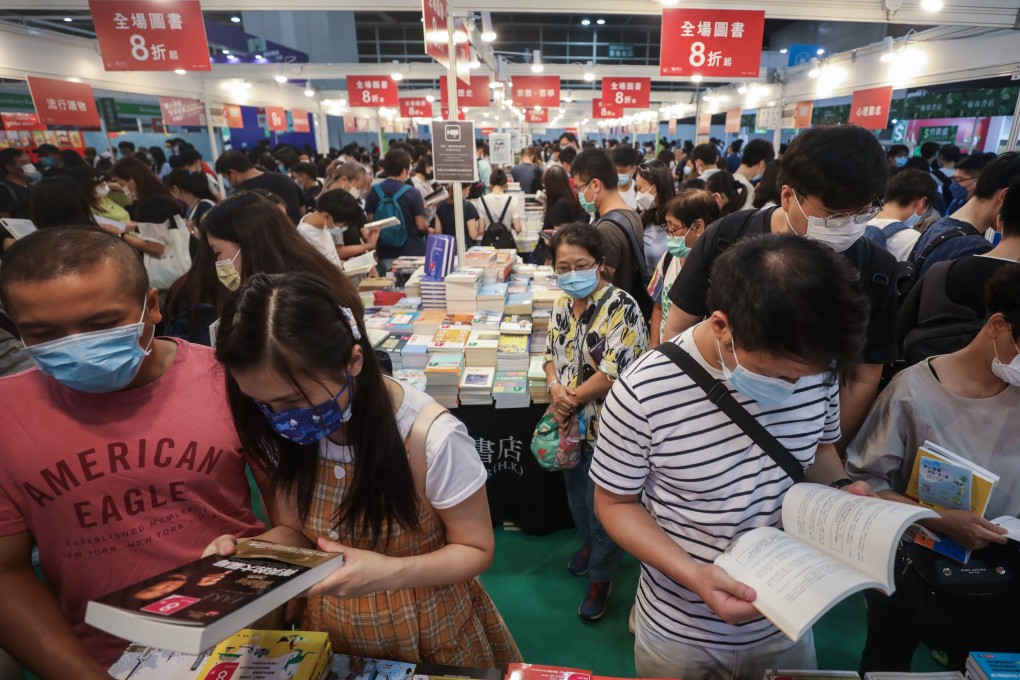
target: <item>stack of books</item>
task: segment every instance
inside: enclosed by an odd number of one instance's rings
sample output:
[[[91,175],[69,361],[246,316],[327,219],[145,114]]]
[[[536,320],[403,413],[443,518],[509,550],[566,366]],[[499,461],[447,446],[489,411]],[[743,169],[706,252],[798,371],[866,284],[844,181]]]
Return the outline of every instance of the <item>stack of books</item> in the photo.
[[[426,276],[442,280],[453,270],[456,254],[456,241],[454,237],[440,234],[433,234],[428,236],[426,243],[426,254],[424,262],[424,268]]]
[[[497,367],[500,334],[498,331],[478,330],[472,330],[465,348],[465,361],[467,367]]]
[[[473,315],[477,310],[477,301],[483,270],[478,268],[461,268],[448,275],[445,280],[447,310],[452,313],[469,313]]]
[[[413,324],[413,334],[420,335],[434,336],[439,329],[446,317],[445,310],[431,309],[426,309],[421,311]]]
[[[548,331],[536,331],[530,336],[529,347],[529,354],[532,356],[544,356],[548,339]]]
[[[470,327],[452,326],[443,326],[433,337],[428,349],[429,355],[440,354],[454,354],[463,355],[471,332]]]
[[[440,330],[444,327],[457,327],[464,328],[470,331],[473,325],[474,315],[463,313],[457,313],[455,314],[447,314],[444,318]]]
[[[525,408],[529,406],[530,398],[528,383],[528,372],[526,366],[524,370],[496,371],[492,394],[496,409]]]
[[[481,246],[473,246],[465,253],[465,267],[477,267],[483,269],[497,262],[497,252],[494,248]]]
[[[551,403],[551,398],[548,391],[548,385],[545,370],[545,360],[544,356],[531,356],[528,372],[528,383],[532,402],[538,404],[546,404]]]
[[[372,348],[376,349],[391,335],[385,330],[377,328],[366,328],[369,343]]]
[[[537,286],[543,286],[552,289],[558,289],[557,277],[553,268],[545,265],[542,265],[537,267],[532,278],[532,285]]]
[[[446,293],[446,287],[444,279],[430,276],[425,276],[421,279],[420,284],[422,303],[424,309],[432,309],[445,310],[447,306]]]
[[[402,369],[394,371],[393,377],[419,390],[425,392],[427,385],[427,380],[424,371],[420,370],[414,370]]]
[[[404,291],[408,297],[414,297],[420,300],[421,292],[420,282],[424,276],[424,268],[420,265],[408,275],[406,281],[403,281]],[[402,280],[398,272],[395,281],[397,285],[401,285]]]
[[[1020,677],[1020,654],[1010,653],[978,652],[972,652],[969,656],[966,663],[966,680],[1001,680]]]
[[[459,385],[460,402],[462,406],[476,405],[489,406],[493,404],[492,392],[494,385],[495,367],[467,367],[464,372]]]
[[[415,311],[402,311],[388,318],[383,328],[388,331],[391,335],[410,335],[414,333],[414,324],[420,312]]]
[[[393,370],[396,371],[403,369],[403,350],[411,339],[411,335],[407,334],[403,335],[392,335],[385,340],[378,349],[387,353],[391,359]]]
[[[514,335],[501,333],[497,350],[497,367],[499,371],[527,371],[530,359],[528,337],[524,335]]]
[[[527,283],[518,282],[510,284],[506,302],[504,309],[505,314],[519,314],[530,315],[533,311],[533,297]]]
[[[498,331],[503,317],[502,312],[490,311],[477,311],[472,320],[472,326],[473,330],[489,330]]]
[[[500,332],[513,335],[531,335],[533,326],[531,315],[517,314],[506,314],[501,321],[500,326]]]
[[[405,301],[407,296],[405,292],[395,288],[390,289],[380,290],[373,291],[373,306],[382,307],[400,307],[401,309],[416,310],[420,304],[420,300],[409,302]]]
[[[441,405],[447,408],[456,408],[458,404],[457,396],[460,376],[464,363],[464,358],[462,354],[432,354],[425,369],[426,383],[426,392],[431,396]]]
[[[531,287],[533,302],[533,314],[538,315],[542,314],[547,315],[551,314],[556,300],[563,294],[561,290],[544,286],[540,286],[536,284]]]
[[[401,351],[401,364],[403,369],[408,370],[413,370],[424,371],[429,361],[429,355],[428,350],[432,340],[432,336],[414,334],[410,337]]]
[[[477,296],[477,306],[478,310],[492,311],[503,314],[509,285],[505,283],[493,283],[483,285],[479,288]]]

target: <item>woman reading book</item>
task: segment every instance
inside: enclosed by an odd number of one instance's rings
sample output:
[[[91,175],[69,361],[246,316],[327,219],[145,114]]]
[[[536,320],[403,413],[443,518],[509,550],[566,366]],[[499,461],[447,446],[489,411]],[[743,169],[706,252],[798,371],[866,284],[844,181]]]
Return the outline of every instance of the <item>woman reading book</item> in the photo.
[[[226,306],[217,339],[217,356],[227,368],[227,387],[234,421],[254,464],[276,482],[277,501],[272,504],[277,542],[287,526],[289,542],[344,554],[346,564],[309,591],[302,629],[329,631],[336,652],[366,657],[489,668],[520,660],[520,654],[498,611],[476,577],[490,566],[495,548],[485,489],[486,473],[464,425],[437,407],[426,394],[383,376],[376,356],[369,346],[360,308],[350,309],[333,286],[311,274],[253,275]],[[233,553],[234,537],[222,536],[206,552]]]

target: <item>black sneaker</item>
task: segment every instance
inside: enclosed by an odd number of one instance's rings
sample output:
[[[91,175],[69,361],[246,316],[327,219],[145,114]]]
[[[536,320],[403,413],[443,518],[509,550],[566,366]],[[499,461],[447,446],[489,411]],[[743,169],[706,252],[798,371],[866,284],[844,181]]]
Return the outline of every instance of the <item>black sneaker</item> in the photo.
[[[586,597],[578,609],[578,613],[581,618],[587,621],[598,621],[605,615],[607,608],[609,596],[612,590],[612,582],[591,582]]]
[[[591,551],[591,547],[583,547],[573,554],[567,565],[568,571],[576,576],[582,576],[588,573]]]

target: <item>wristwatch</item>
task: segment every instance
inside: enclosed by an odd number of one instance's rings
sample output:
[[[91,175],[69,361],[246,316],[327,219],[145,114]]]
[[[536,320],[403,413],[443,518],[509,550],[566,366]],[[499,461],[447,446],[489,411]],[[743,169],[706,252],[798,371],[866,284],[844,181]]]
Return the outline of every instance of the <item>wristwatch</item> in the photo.
[[[547,392],[551,394],[551,390],[553,386],[562,384],[559,380],[554,380],[554,381],[550,383],[547,387]]]
[[[829,486],[835,489],[840,489],[849,485],[853,484],[853,480],[846,478],[842,478],[837,480],[830,483]]]

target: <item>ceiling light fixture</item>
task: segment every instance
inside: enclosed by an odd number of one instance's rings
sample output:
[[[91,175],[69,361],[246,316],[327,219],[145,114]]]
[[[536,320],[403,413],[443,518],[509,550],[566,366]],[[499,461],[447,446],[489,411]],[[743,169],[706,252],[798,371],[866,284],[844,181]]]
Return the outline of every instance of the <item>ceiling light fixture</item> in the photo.
[[[583,77],[585,81],[589,82],[593,82],[596,78],[594,71],[594,67],[593,62],[590,61],[583,65],[583,70],[584,74]]]
[[[810,62],[810,69],[808,72],[808,78],[817,78],[820,74],[821,70],[819,62],[817,58],[812,58]]]
[[[274,76],[274,78],[277,83],[283,84],[287,82],[288,82],[288,78],[284,75],[280,74],[278,74]]]
[[[943,8],[943,4],[942,0],[921,0],[921,8],[928,12],[938,12]]]
[[[535,73],[540,73],[544,71],[544,66],[541,60],[541,54],[540,50],[535,50],[532,55],[532,62],[531,71]]]
[[[664,6],[674,6],[674,5],[678,4],[679,0],[658,0],[659,4],[663,5]]]
[[[786,54],[788,53],[788,49],[786,48],[781,48],[779,51],[780,54]]]
[[[263,55],[259,54],[256,54],[254,58],[257,60],[261,60],[263,59]]]
[[[231,55],[231,52],[229,50],[225,49],[223,51],[222,49],[222,54],[227,56]]]
[[[393,70],[391,74],[391,79],[398,82],[404,79],[404,75],[403,72],[406,68],[406,66],[401,64],[397,60],[393,60]]]
[[[230,17],[230,21],[233,23],[240,23],[241,21],[241,17],[235,15]]]
[[[703,80],[703,76],[700,74],[695,74],[691,76],[691,81],[695,83],[701,83]]]
[[[65,22],[73,22],[73,18],[69,17],[64,17],[63,20]]]
[[[434,102],[436,97],[430,94],[426,96],[426,101],[430,103]]]
[[[480,62],[478,54],[475,48],[472,45],[469,49],[469,68],[473,70],[480,68],[481,63]]]
[[[592,22],[588,19],[586,18],[581,20],[581,25],[584,26],[589,26],[591,23]]]
[[[826,51],[824,48],[820,47],[816,50],[816,55],[820,56],[824,55]]]
[[[491,13],[486,11],[482,13],[482,26],[481,39],[485,42],[492,42],[497,39],[497,35],[493,28]]]
[[[887,63],[892,62],[895,58],[894,40],[892,36],[886,36],[883,40],[883,53],[880,58],[881,62]]]
[[[742,85],[737,89],[738,93],[743,95],[748,93],[748,89],[746,85]]]
[[[175,74],[180,75],[184,75],[188,72],[184,69],[182,69],[178,68],[180,69],[175,69]]]
[[[304,95],[307,97],[314,97],[316,93],[315,92],[314,90],[310,88],[306,88],[304,91]]]
[[[604,25],[606,23],[605,19],[604,19],[601,18],[596,20],[596,24],[600,25]]]

